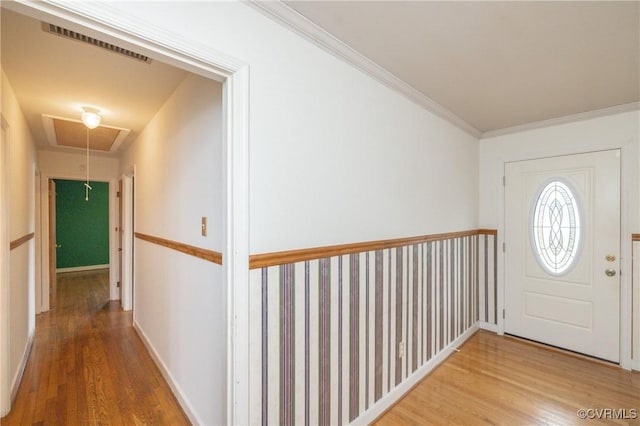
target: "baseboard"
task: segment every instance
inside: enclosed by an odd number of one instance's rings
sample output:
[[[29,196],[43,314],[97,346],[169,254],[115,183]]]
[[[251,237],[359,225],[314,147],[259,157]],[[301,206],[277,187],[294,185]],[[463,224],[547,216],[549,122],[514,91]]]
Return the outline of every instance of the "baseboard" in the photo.
[[[632,370],[639,371],[640,371],[640,358],[638,359],[632,359],[632,364],[631,366]]]
[[[12,407],[16,397],[26,368],[27,363],[31,350],[33,346],[35,334],[35,330],[30,333],[20,365],[15,375],[11,384],[11,405]]]
[[[498,326],[495,324],[487,322],[481,321],[479,321],[478,324],[480,329],[490,331],[496,333],[498,333]]]
[[[57,268],[56,271],[58,273],[77,272],[95,270],[103,269],[107,269],[111,266],[108,264],[103,264],[99,265],[92,265],[75,267]]]
[[[168,369],[151,343],[137,322],[134,319],[133,327],[136,332],[147,349],[153,360],[156,365],[169,386],[181,407],[191,423],[195,425],[203,424],[196,415],[180,387],[174,379]]]
[[[398,401],[426,376],[440,364],[454,351],[475,333],[480,329],[479,324],[476,323],[441,351],[434,357],[417,370],[410,376],[384,396],[352,422],[352,425],[367,425],[373,422]]]

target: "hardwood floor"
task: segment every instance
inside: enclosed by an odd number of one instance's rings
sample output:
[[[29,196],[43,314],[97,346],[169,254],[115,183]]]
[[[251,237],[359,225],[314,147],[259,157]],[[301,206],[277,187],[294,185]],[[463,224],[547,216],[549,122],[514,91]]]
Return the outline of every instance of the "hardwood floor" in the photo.
[[[629,372],[612,365],[508,337],[501,337],[489,332],[479,331],[413,389],[398,403],[377,420],[376,425],[438,425],[445,424],[468,425],[530,425],[615,424],[640,425],[640,372]],[[590,410],[583,413],[589,418],[585,421],[578,417],[580,409]],[[616,410],[608,412],[602,409]]]
[[[36,331],[34,345],[12,411],[1,421],[2,425],[88,425],[107,424],[130,425],[183,425],[189,422],[132,326],[132,314],[121,310],[119,302],[110,302],[108,295],[108,271],[58,274],[57,306],[55,310],[39,315],[36,319]]]
[[[121,311],[119,302],[108,302],[108,272],[59,274],[57,309],[37,316],[35,341],[13,409],[0,423],[4,425],[86,425],[109,424],[136,425],[179,425],[190,424],[133,328],[131,314]],[[479,331],[377,421],[375,425],[434,425],[447,424],[464,425],[615,424],[640,425],[640,372],[629,372],[608,364],[511,338]],[[585,409],[589,419],[583,420],[578,417],[579,409]]]

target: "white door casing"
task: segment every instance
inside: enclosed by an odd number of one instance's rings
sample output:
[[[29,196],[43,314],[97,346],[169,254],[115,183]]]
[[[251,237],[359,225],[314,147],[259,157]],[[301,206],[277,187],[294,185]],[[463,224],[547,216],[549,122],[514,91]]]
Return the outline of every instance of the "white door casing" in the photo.
[[[133,254],[134,241],[133,240],[134,194],[133,190],[134,186],[134,171],[129,174],[122,175],[123,187],[121,198],[123,205],[123,212],[122,223],[119,224],[123,231],[122,264],[121,301],[123,310],[128,311],[133,309]]]
[[[597,152],[505,163],[505,332],[615,362],[620,361],[620,149]],[[554,181],[560,182],[555,188],[561,189],[561,194],[574,192],[575,202],[568,198],[570,204],[562,208],[549,209],[549,213],[536,216],[535,204],[545,186]],[[561,259],[573,242],[575,259],[567,264],[560,260],[557,272],[536,254],[536,236],[548,249],[551,259]],[[563,226],[569,223],[571,204],[577,205],[575,220],[580,222],[580,231],[573,232]],[[539,233],[531,231],[534,218],[540,218],[545,227]],[[606,275],[606,269],[615,276]]]
[[[10,245],[9,226],[8,172],[8,143],[7,139],[8,127],[4,117],[0,116],[0,417],[7,414],[11,406],[11,379],[9,353],[10,355],[10,321],[9,308],[10,304],[9,273],[10,256],[9,249]]]

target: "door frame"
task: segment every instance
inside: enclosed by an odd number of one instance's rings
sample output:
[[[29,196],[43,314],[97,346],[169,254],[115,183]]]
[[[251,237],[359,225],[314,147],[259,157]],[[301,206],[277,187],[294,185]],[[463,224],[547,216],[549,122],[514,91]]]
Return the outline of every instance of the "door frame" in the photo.
[[[555,152],[548,155],[517,155],[507,158],[502,158],[499,163],[501,180],[505,175],[505,169],[506,163],[518,161],[534,160],[568,155],[581,154],[592,152],[620,149],[620,189],[621,193],[620,204],[621,217],[620,226],[621,232],[620,239],[621,243],[620,252],[621,259],[620,290],[620,367],[630,371],[632,367],[632,297],[632,246],[625,241],[631,241],[632,232],[630,215],[632,195],[632,173],[634,149],[631,140],[627,142],[618,146],[604,146],[600,149],[592,149],[585,151],[568,150],[564,152]],[[506,292],[504,252],[498,249],[497,269],[498,267],[497,311],[502,313],[505,308],[505,296]],[[505,241],[505,187],[502,181],[498,184],[499,215],[498,222],[498,232],[499,238],[504,245]],[[497,331],[499,335],[504,335],[505,325],[503,315],[498,315]]]
[[[11,406],[11,392],[10,365],[10,324],[9,305],[10,287],[9,269],[10,261],[9,208],[8,185],[9,174],[8,169],[9,139],[9,126],[7,120],[0,114],[0,149],[0,417],[4,416],[9,410]]]
[[[229,367],[227,373],[227,424],[249,424],[249,418],[249,182],[249,65],[239,59],[158,28],[142,20],[125,16],[105,2],[64,2],[52,0],[33,2],[26,0],[17,0],[2,6],[11,10],[110,41],[130,45],[151,57],[205,77],[221,82],[223,86],[223,198],[224,218],[223,277],[227,295],[227,358]]]
[[[132,170],[121,177],[123,185],[120,201],[122,204],[122,222],[118,225],[122,230],[123,234],[122,239],[122,266],[121,289],[121,301],[122,309],[126,311],[134,309],[134,300],[133,296],[134,282],[134,267],[135,263],[134,258],[135,254],[133,233],[134,233],[135,204],[134,199],[135,164]],[[135,309],[134,311],[134,322],[135,320]]]
[[[45,240],[47,241],[47,263],[48,281],[47,292],[42,292],[46,294],[48,309],[54,309],[57,292],[57,250],[58,246],[57,241],[57,202],[56,184],[55,179],[49,178],[47,181],[47,232]]]
[[[41,236],[41,250],[40,254],[41,258],[41,276],[40,289],[36,288],[36,291],[42,291],[42,311],[50,310],[49,287],[51,281],[50,272],[50,257],[49,252],[51,245],[56,243],[51,241],[49,237],[50,215],[56,212],[50,212],[48,198],[48,182],[50,179],[82,181],[87,177],[79,174],[70,174],[48,173],[45,172],[40,174],[40,194],[35,195],[40,197]],[[117,276],[117,239],[114,232],[117,222],[117,178],[106,179],[97,177],[92,181],[99,182],[105,182],[109,184],[109,288],[109,296],[111,300],[118,299]]]

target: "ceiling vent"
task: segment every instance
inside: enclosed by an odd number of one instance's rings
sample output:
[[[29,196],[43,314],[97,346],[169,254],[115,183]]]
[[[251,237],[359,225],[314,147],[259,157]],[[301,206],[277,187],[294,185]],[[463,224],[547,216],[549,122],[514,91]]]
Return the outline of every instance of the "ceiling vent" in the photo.
[[[45,32],[57,35],[61,37],[78,41],[102,48],[107,50],[132,59],[147,63],[151,63],[152,60],[147,56],[126,49],[94,38],[59,26],[43,22],[42,24],[42,28]]]

